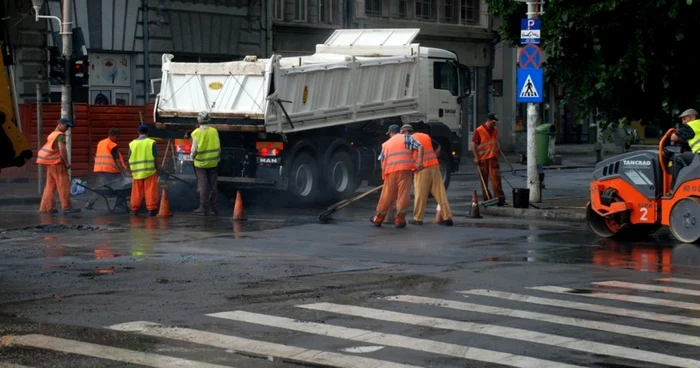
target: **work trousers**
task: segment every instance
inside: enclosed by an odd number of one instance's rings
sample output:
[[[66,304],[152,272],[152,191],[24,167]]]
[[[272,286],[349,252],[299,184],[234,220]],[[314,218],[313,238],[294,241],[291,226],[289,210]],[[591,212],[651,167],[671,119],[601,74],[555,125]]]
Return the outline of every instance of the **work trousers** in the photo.
[[[213,168],[195,168],[197,177],[197,189],[199,193],[199,210],[206,211],[208,205],[210,211],[217,212],[219,208],[217,183],[218,181],[218,167]]]
[[[71,197],[71,187],[67,167],[62,163],[55,165],[45,165],[46,173],[46,181],[39,211],[41,213],[49,213],[56,210],[55,193],[58,192],[58,196],[64,212],[72,208]]]
[[[494,157],[489,159],[479,161],[478,168],[484,180],[484,188],[482,188],[483,195],[483,199],[487,201],[491,192],[488,192],[488,185],[490,180],[493,191],[500,202],[505,201],[505,195],[502,188],[501,176],[500,165],[499,167],[498,157]]]
[[[423,218],[429,194],[432,195],[440,206],[441,210],[442,220],[452,219],[452,215],[439,165],[434,165],[426,167],[422,170],[415,172],[414,177],[414,209],[413,216],[415,221],[423,221]]]
[[[153,211],[158,209],[158,175],[154,174],[144,179],[137,179],[133,180],[131,195],[130,200],[131,211],[138,211],[140,208],[145,197],[146,206],[149,211]]]
[[[672,176],[671,188],[672,190],[677,180],[678,175],[681,169],[689,165],[695,157],[697,155],[689,151],[684,153],[673,155]]]
[[[395,225],[406,225],[405,217],[410,203],[411,179],[414,172],[407,170],[388,173],[384,179],[384,184],[373,221],[376,226],[380,226],[387,214],[391,206],[396,203]]]
[[[115,173],[99,172],[100,185],[108,184],[122,179],[122,173]],[[92,207],[96,201],[103,197],[95,195],[88,201],[87,206]]]

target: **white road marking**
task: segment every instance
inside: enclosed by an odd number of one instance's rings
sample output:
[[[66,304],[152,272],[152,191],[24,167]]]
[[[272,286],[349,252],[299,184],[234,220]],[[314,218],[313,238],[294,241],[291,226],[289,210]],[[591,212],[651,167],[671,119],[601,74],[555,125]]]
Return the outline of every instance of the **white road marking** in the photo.
[[[488,306],[451,300],[405,295],[401,295],[383,298],[389,300],[418,304],[435,305],[442,307],[464,311],[489,314],[526,319],[597,330],[631,336],[694,346],[700,347],[700,337],[636,327],[576,318],[505,308]]]
[[[327,303],[314,303],[316,304],[298,305],[297,307],[313,310],[335,313],[392,322],[435,328],[489,335],[502,338],[518,340],[581,351],[594,354],[612,356],[660,364],[664,366],[670,366],[696,368],[700,366],[700,361],[696,360],[645,351],[619,346],[589,341],[557,335],[544,333],[509,327],[436,318],[356,306]]]
[[[653,291],[665,293],[677,294],[695,296],[700,296],[700,290],[695,290],[671,287],[652,285],[640,284],[616,281],[607,281],[603,282],[594,282],[591,284],[597,285],[621,288],[624,288],[638,290]]]
[[[345,352],[362,354],[365,353],[370,353],[378,351],[384,348],[383,346],[358,346],[356,347],[352,347],[340,349],[340,350]]]
[[[343,355],[338,353],[315,350],[256,340],[249,339],[186,328],[172,327],[150,322],[138,321],[114,325],[106,328],[115,330],[133,332],[145,335],[171,339],[228,349],[266,358],[273,357],[295,362],[326,365],[335,367],[358,368],[364,367],[383,368],[417,368],[416,366],[400,364],[371,358]]]
[[[690,317],[669,315],[652,312],[640,311],[630,309],[607,306],[555,299],[544,298],[512,293],[481,289],[476,290],[460,291],[460,293],[467,294],[484,296],[535,304],[580,310],[598,313],[650,320],[660,322],[680,324],[700,327],[700,319]],[[591,294],[576,294],[579,295],[593,295]],[[540,287],[536,287],[538,291]]]
[[[657,281],[667,282],[671,282],[689,284],[696,285],[700,285],[700,280],[691,279],[679,278],[663,278],[661,279],[657,279]]]
[[[516,367],[538,368],[543,367],[577,367],[577,366],[518,355],[511,354],[442,342],[391,334],[387,334],[360,329],[310,322],[302,322],[287,318],[240,311],[209,314],[209,316],[274,327],[350,340],[396,347],[449,356]]]
[[[9,363],[4,362],[0,362],[0,368],[34,368],[32,367]]]
[[[576,293],[574,289],[555,286],[541,286],[537,287],[526,287],[529,289],[556,293],[594,298],[614,300],[634,303],[660,306],[691,310],[700,311],[700,304],[662,299],[630,295],[609,293],[599,292],[595,291],[591,293]],[[690,324],[700,326],[700,319],[681,317],[676,317],[680,320],[687,320],[687,322],[678,322],[684,324]]]
[[[218,365],[148,353],[78,341],[36,334],[27,335],[5,336],[4,342],[9,344],[27,346],[72,354],[87,356],[133,364],[155,367],[169,368],[178,367],[217,368],[229,368],[226,366]]]

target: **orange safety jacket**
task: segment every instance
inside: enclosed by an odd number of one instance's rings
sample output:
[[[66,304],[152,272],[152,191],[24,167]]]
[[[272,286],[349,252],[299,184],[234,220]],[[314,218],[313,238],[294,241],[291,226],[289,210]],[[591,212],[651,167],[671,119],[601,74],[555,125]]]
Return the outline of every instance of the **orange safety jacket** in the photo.
[[[415,164],[412,150],[406,148],[405,139],[405,134],[396,134],[381,145],[384,159],[382,163],[383,174],[386,175],[394,172],[407,170],[408,171],[415,169]]]
[[[480,143],[476,147],[478,157],[480,161],[486,160],[491,158],[498,157],[499,150],[498,139],[498,132],[495,126],[490,134],[488,130],[483,124],[476,129],[475,134],[479,134],[480,138]]]
[[[94,167],[94,172],[115,173],[121,173],[112,155],[111,151],[118,146],[117,143],[108,138],[105,138],[98,143],[96,151]],[[119,158],[122,167],[126,167],[125,163],[120,152],[118,152]]]
[[[412,135],[422,146],[424,151],[423,162],[423,166],[427,168],[431,166],[439,165],[439,161],[437,156],[432,145],[432,138],[427,134],[417,132]],[[414,152],[414,158],[417,162],[418,156],[417,152]]]
[[[62,158],[57,145],[54,149],[54,144],[59,136],[66,134],[58,130],[56,130],[48,135],[47,142],[42,147],[38,153],[37,158],[37,164],[46,165],[57,165],[62,163]]]

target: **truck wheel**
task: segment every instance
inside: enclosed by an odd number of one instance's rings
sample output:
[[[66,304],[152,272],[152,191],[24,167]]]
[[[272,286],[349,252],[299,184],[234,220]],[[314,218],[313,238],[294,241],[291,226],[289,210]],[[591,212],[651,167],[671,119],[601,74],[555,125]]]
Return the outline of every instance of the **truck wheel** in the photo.
[[[441,172],[445,189],[448,189],[451,179],[451,170],[450,157],[444,151],[442,151],[439,159]]]
[[[319,180],[319,171],[316,162],[312,156],[305,152],[300,152],[294,160],[289,173],[289,185],[288,190],[299,204],[308,204],[313,202],[316,198],[318,194]]]
[[[354,173],[354,165],[348,153],[343,151],[336,151],[331,157],[325,171],[325,181],[328,192],[333,199],[343,198],[347,198],[353,195],[359,186],[359,181]]]

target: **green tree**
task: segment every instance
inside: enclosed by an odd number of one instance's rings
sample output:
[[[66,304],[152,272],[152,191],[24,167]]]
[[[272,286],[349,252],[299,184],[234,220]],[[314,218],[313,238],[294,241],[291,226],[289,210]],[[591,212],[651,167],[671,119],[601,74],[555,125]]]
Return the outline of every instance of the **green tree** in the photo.
[[[598,111],[609,120],[616,120],[623,117],[658,123],[665,129],[676,123],[678,112],[688,108],[700,109],[700,0],[651,0],[647,2],[636,0],[552,0],[545,3],[544,12],[540,17],[542,24],[542,48],[546,55],[545,80],[557,83],[567,89],[566,103],[573,105],[583,114]],[[491,15],[501,17],[504,23],[499,32],[504,40],[513,46],[519,43],[520,19],[526,18],[527,4],[511,0],[486,0]]]

